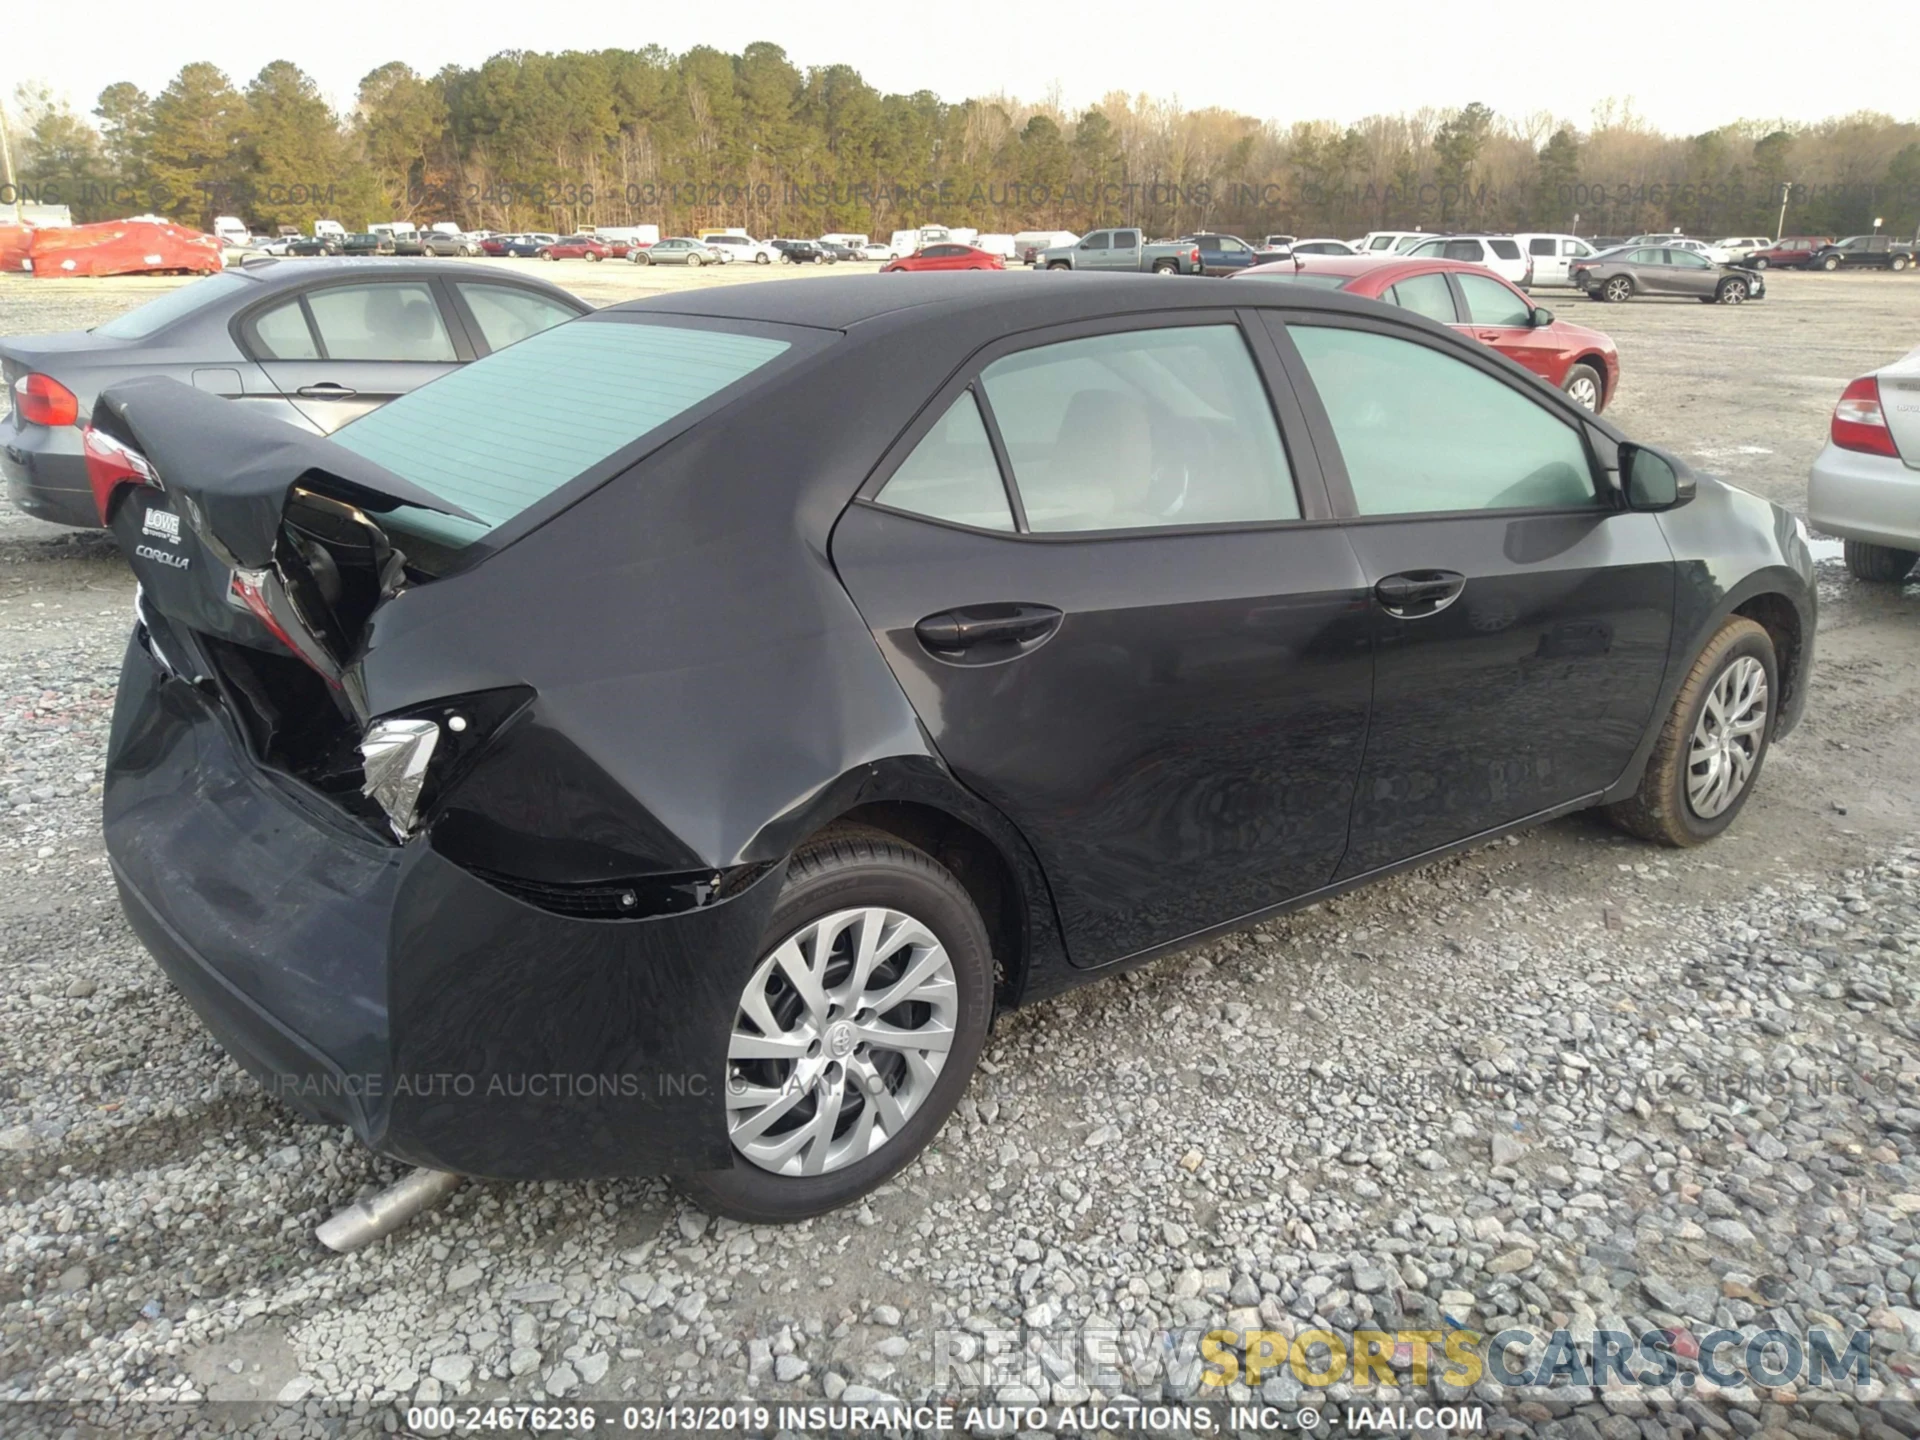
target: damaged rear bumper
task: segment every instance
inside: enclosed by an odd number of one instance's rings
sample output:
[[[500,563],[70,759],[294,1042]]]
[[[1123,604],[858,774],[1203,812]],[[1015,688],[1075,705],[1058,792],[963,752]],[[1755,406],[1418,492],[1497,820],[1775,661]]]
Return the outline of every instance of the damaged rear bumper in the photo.
[[[726,1038],[780,885],[776,866],[730,896],[684,912],[606,921],[560,915],[517,899],[443,857],[425,837],[397,847],[370,834],[301,784],[257,765],[214,695],[158,666],[137,631],[124,663],[104,790],[104,831],[123,905],[134,930],[222,1045],[274,1095],[308,1118],[344,1124],[373,1149],[413,1164],[493,1179],[554,1179],[664,1173],[729,1166],[724,1097]]]

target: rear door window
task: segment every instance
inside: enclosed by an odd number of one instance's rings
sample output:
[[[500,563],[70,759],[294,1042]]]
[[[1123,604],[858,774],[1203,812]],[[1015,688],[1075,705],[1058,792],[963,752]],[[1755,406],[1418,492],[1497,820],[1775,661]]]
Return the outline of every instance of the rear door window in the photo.
[[[1521,258],[1521,253],[1516,242],[1509,239],[1496,239],[1487,242],[1496,257],[1505,260],[1516,260]]]
[[[306,300],[329,360],[424,362],[452,363],[458,358],[431,287],[419,282],[386,283],[328,287],[310,292]]]
[[[490,351],[498,351],[538,333],[576,317],[576,311],[551,297],[506,285],[460,281],[455,285]]]
[[[256,353],[263,359],[290,361],[319,360],[321,356],[300,300],[296,297],[255,315],[250,325]]]
[[[1410,277],[1391,286],[1387,297],[1392,303],[1445,324],[1457,323],[1456,305],[1445,275],[1435,273]]]
[[[1600,503],[1585,445],[1577,430],[1536,401],[1453,355],[1413,340],[1345,327],[1290,325],[1287,332],[1298,349],[1334,431],[1359,513],[1365,516],[1527,508],[1590,508]]]
[[[1551,237],[1541,237],[1537,236],[1531,238],[1528,243],[1528,253],[1533,256],[1552,257],[1556,255],[1556,241]]]
[[[981,383],[1005,444],[1030,530],[1037,532],[1093,531],[1296,519],[1300,513],[1292,477],[1265,386],[1238,327],[1229,324],[1140,330],[1054,343],[1001,358],[984,369]]]
[[[983,529],[1013,531],[1015,526],[1004,483],[972,388],[965,389],[875,496],[878,503],[924,516]]]

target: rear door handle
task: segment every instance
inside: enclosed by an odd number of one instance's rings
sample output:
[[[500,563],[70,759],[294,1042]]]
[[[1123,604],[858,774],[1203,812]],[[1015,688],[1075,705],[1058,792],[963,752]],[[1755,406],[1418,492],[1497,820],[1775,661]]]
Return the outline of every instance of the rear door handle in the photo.
[[[356,389],[334,382],[323,382],[300,387],[297,392],[300,396],[308,398],[324,398],[333,399],[354,397],[357,393]]]
[[[1402,572],[1381,579],[1374,587],[1376,597],[1389,614],[1406,619],[1420,618],[1437,613],[1458,598],[1464,588],[1465,575],[1447,570],[1427,569]]]
[[[925,617],[915,627],[915,634],[925,648],[938,658],[971,663],[988,663],[1027,653],[1052,636],[1063,621],[1063,612],[1052,606],[1026,603],[991,603],[953,609]]]

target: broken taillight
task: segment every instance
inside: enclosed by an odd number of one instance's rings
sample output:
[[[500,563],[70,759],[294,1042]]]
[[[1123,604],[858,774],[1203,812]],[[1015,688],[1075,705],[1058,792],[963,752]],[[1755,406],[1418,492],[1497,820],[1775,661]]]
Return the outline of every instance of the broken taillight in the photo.
[[[332,689],[341,689],[339,679],[316,661],[306,645],[300,644],[274,612],[269,596],[273,581],[269,570],[236,568],[232,573],[229,592],[251,613],[290,651],[323,678]]]
[[[88,426],[83,432],[82,446],[97,512],[103,525],[109,523],[109,513],[114,497],[122,487],[130,485],[164,489],[157,472],[145,456],[111,436]]]

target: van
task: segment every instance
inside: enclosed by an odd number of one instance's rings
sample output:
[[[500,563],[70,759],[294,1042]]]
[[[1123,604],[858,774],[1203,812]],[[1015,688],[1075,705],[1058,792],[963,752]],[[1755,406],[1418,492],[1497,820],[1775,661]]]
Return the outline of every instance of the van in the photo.
[[[716,228],[704,229],[697,232],[697,238],[703,242],[709,241],[715,237],[720,236],[735,237],[743,239],[751,239],[748,231],[743,228],[734,227],[730,228]]]
[[[861,249],[870,243],[868,234],[859,232],[832,232],[819,237],[822,241],[845,246],[857,250]]]
[[[320,219],[313,222],[312,233],[315,238],[325,238],[329,237],[338,238],[344,236],[347,232],[342,224],[336,220],[328,219]]]
[[[973,242],[974,247],[1006,261],[1014,259],[1016,254],[1014,235],[999,233],[989,233],[976,236]]]
[[[1033,264],[1035,256],[1049,249],[1060,248],[1076,245],[1080,236],[1074,232],[1059,230],[1029,230],[1015,233],[1012,237],[1015,258],[1022,263]]]
[[[219,216],[214,218],[212,234],[225,244],[236,245],[245,245],[249,238],[249,230],[244,221],[234,216]]]

